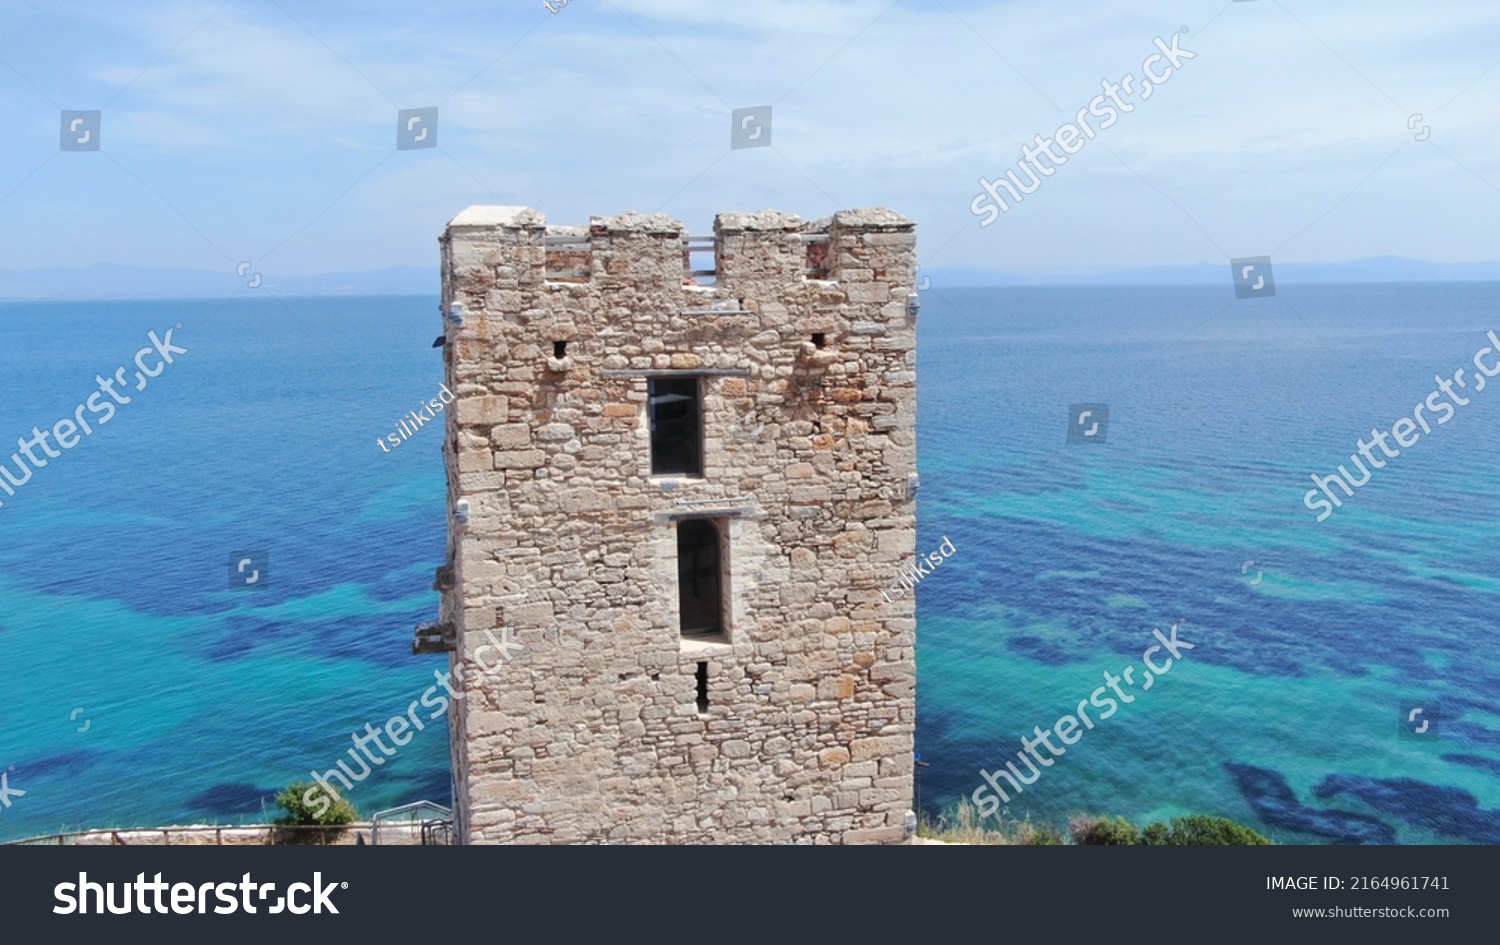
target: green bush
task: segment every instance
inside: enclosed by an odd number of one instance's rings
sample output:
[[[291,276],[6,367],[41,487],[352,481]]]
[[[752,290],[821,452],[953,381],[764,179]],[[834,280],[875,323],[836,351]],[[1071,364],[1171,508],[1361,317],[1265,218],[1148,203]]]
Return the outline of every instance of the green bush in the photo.
[[[1019,825],[1017,832],[1019,843],[1023,845],[1049,846],[1054,845],[1066,845],[1066,840],[1063,834],[1055,825],[1049,824],[1035,825],[1028,821]]]
[[[1169,827],[1160,823],[1149,824],[1143,835],[1143,842],[1149,845],[1269,845],[1270,841],[1260,834],[1229,819],[1198,814],[1171,819]]]
[[[1197,814],[1171,819],[1169,823],[1154,822],[1140,829],[1121,816],[1098,817],[1085,814],[1073,815],[1065,831],[1049,823],[1009,819],[1004,810],[991,818],[983,818],[967,798],[961,798],[956,807],[941,816],[935,825],[924,816],[919,820],[918,835],[924,838],[962,844],[1031,845],[1043,846],[1075,844],[1087,845],[1268,845],[1270,841],[1258,833],[1226,818]]]
[[[1082,818],[1073,823],[1073,835],[1076,842],[1081,845],[1136,845],[1142,842],[1140,833],[1137,828],[1122,817]]]
[[[286,787],[276,798],[276,803],[287,813],[276,820],[276,824],[290,829],[277,832],[277,843],[335,843],[344,832],[341,828],[356,821],[358,817],[356,809],[349,801],[341,797],[329,798],[323,788],[314,782],[294,782]],[[313,796],[313,804],[306,801],[309,794]],[[305,828],[336,828],[324,830]]]
[[[295,782],[283,790],[276,798],[276,803],[287,812],[286,816],[277,819],[277,824],[291,826],[327,826],[346,825],[357,821],[357,812],[351,803],[341,797],[335,799],[329,798],[322,787],[313,782]],[[314,796],[315,803],[309,804],[306,798],[311,792]]]

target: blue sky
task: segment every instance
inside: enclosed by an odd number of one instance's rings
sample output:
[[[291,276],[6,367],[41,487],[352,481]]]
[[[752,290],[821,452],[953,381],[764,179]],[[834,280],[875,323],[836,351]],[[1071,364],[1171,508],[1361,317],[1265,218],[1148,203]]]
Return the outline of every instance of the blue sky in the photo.
[[[399,4],[246,0],[104,4],[4,2],[0,22],[0,269],[113,264],[219,270],[250,259],[258,270],[296,275],[437,263],[436,239],[447,219],[469,204],[530,204],[561,225],[628,210],[669,213],[703,233],[717,211],[776,208],[816,218],[840,207],[887,205],[918,221],[924,266],[1096,270],[1224,261],[1269,253],[1279,262],[1337,261],[1389,254],[1447,262],[1500,259],[1500,4],[1470,0],[1439,3],[1194,0],[1095,2],[573,0],[554,15],[539,2]],[[1037,133],[1048,134],[1154,51],[1153,40],[1187,28],[1179,44],[1197,56],[989,227],[969,209],[981,178],[1003,174]],[[59,153],[60,109],[102,109],[101,151]],[[439,106],[438,149],[395,150],[397,109]],[[731,109],[773,104],[773,147],[729,149]]]

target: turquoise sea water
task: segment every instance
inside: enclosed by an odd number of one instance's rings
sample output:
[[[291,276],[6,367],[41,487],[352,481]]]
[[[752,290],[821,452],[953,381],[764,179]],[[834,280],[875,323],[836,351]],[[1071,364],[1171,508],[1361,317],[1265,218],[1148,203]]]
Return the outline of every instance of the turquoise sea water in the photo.
[[[343,758],[351,733],[405,711],[447,661],[409,655],[412,627],[436,616],[431,570],[445,557],[441,432],[426,427],[389,454],[376,444],[404,413],[436,395],[442,377],[435,298],[0,305],[0,359],[6,380],[0,427],[12,436],[69,415],[109,372],[180,321],[172,343],[189,349],[93,434],[34,475],[0,511],[0,764],[15,765],[10,785],[28,792],[0,814],[0,839],[85,826],[257,820],[277,789]],[[349,795],[365,813],[426,796],[445,803],[450,795],[445,731],[430,726]],[[271,562],[265,590],[228,590],[229,556],[244,550],[266,551]]]
[[[1234,302],[1229,287],[929,290],[919,324],[919,550],[952,540],[957,553],[919,586],[918,720],[923,805],[933,812],[982,785],[979,771],[1014,759],[1022,735],[1055,722],[1152,644],[1151,631],[1186,618],[1179,635],[1196,646],[1149,690],[1088,732],[1009,805],[1013,814],[1057,821],[1082,810],[1146,819],[1196,811],[1233,816],[1285,842],[1500,842],[1500,651],[1493,620],[1500,580],[1494,523],[1500,511],[1500,384],[1393,460],[1325,523],[1301,505],[1310,472],[1332,473],[1374,424],[1386,429],[1485,344],[1484,330],[1500,326],[1500,285],[1279,286],[1276,298]],[[342,758],[351,732],[405,711],[446,661],[408,655],[412,625],[435,617],[431,577],[445,550],[440,432],[426,427],[389,454],[376,441],[436,392],[442,376],[435,298],[254,300],[0,305],[0,443],[68,415],[157,331],[189,350],[92,434],[0,502],[0,770],[25,794],[0,811],[0,840],[76,827],[259,819],[276,788]],[[446,732],[431,725],[349,795],[364,812],[419,799],[449,801]],[[1067,445],[1068,404],[1108,403],[1106,443]],[[247,549],[270,553],[265,590],[228,590],[229,556]],[[1406,703],[1436,706],[1437,732],[1415,738],[1398,724]]]
[[[1099,721],[1008,805],[1012,815],[1061,822],[1074,812],[1115,813],[1139,820],[1202,812],[1234,817],[1284,842],[1500,842],[1500,642],[1496,636],[1499,385],[1481,393],[1386,466],[1322,524],[1302,503],[1312,473],[1331,474],[1375,425],[1386,430],[1460,366],[1473,376],[1472,357],[1500,321],[1500,285],[1287,286],[1275,298],[1229,302],[1217,288],[950,291],[924,307],[919,366],[920,549],[932,548],[945,533],[958,547],[954,560],[920,585],[918,746],[923,758],[923,802],[930,810],[970,794],[1039,727],[1045,730],[1153,644],[1152,630],[1186,619],[1178,634],[1196,647],[1110,719]],[[1110,424],[1104,444],[1066,445],[1069,403],[1108,403]],[[1438,727],[1417,738],[1400,725],[1407,704],[1426,706]]]

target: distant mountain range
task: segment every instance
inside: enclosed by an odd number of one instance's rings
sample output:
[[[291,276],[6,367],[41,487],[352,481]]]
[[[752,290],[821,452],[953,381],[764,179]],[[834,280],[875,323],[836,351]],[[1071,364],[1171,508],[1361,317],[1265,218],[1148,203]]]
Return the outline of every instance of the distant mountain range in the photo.
[[[228,298],[238,293],[252,299],[258,291],[283,296],[436,295],[441,289],[437,267],[398,266],[366,271],[290,276],[248,270],[242,278],[229,268],[222,272],[187,269],[169,269],[100,264],[78,269],[56,268],[0,271],[0,300],[65,300],[196,298]]]
[[[1012,271],[990,270],[970,267],[922,268],[918,279],[920,286],[924,278],[931,280],[931,287],[1082,285],[1151,285],[1230,284],[1231,266],[1226,262],[1217,264],[1203,263],[1181,266],[1089,271],[1046,270]],[[1345,262],[1327,263],[1278,263],[1272,258],[1274,278],[1278,285],[1300,283],[1496,281],[1500,281],[1500,262],[1438,263],[1393,256],[1385,256]]]
[[[227,298],[238,292],[250,298],[258,291],[286,296],[437,295],[440,284],[437,267],[401,266],[363,271],[291,276],[265,273],[256,288],[249,287],[258,274],[251,270],[242,277],[231,271],[153,268],[102,264],[82,268],[0,269],[0,300],[71,300],[185,298]],[[1228,262],[1134,269],[1082,271],[1056,270],[1003,271],[969,267],[933,267],[920,270],[918,282],[934,288],[1067,285],[1181,285],[1230,283]],[[1299,283],[1500,281],[1500,262],[1439,263],[1389,256],[1334,263],[1273,263],[1277,285]]]

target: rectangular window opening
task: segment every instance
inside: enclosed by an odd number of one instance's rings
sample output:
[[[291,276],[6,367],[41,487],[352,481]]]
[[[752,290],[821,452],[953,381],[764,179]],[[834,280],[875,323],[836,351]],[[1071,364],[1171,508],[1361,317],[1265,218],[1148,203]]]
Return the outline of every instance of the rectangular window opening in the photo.
[[[713,521],[705,519],[688,519],[677,524],[677,535],[680,629],[683,638],[724,640],[724,619],[723,579],[720,532]]]
[[[706,714],[709,708],[708,689],[708,662],[698,662],[696,671],[697,693],[697,711],[701,714]]]
[[[582,228],[565,227],[549,233],[543,238],[545,279],[549,282],[586,283],[591,282],[592,262],[592,241]]]
[[[825,347],[826,343],[826,337],[825,333],[814,333],[811,338],[812,342],[816,348],[821,349]]]
[[[805,259],[804,274],[806,279],[825,280],[830,279],[830,255],[831,245],[827,233],[802,236],[805,249]]]
[[[683,286],[714,287],[718,285],[717,259],[717,242],[715,236],[684,236],[682,240]]]
[[[553,355],[555,359],[561,359],[566,357],[567,342],[563,340],[553,341]]]
[[[651,474],[656,475],[701,476],[703,467],[702,452],[702,420],[700,379],[696,376],[681,378],[651,378],[648,383],[648,397],[651,445]]]

